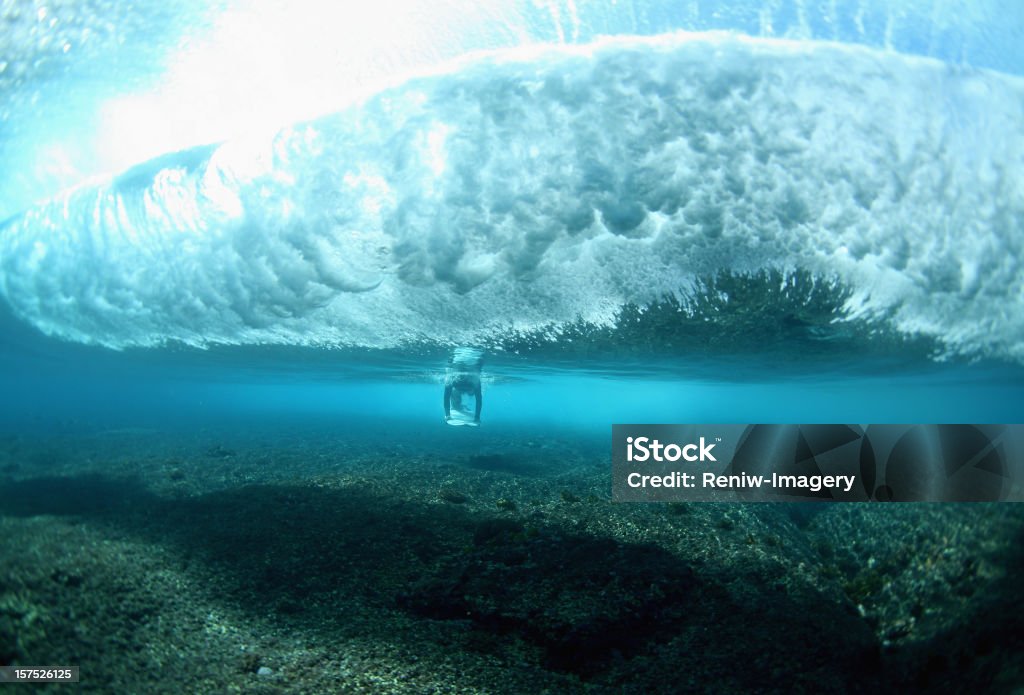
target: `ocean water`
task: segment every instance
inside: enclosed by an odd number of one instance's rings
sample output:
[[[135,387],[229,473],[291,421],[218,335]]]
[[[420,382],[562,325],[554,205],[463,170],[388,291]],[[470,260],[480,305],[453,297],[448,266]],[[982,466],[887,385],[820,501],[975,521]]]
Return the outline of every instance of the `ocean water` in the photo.
[[[0,428],[0,665],[80,664],[84,692],[181,692],[159,676],[170,664],[187,691],[308,692],[673,692],[676,662],[694,691],[959,690],[984,684],[1005,693],[1024,683],[1017,612],[1024,516],[1014,505],[780,505],[616,505],[609,502],[612,423],[1021,423],[1024,413],[1024,14],[1015,3],[875,2],[380,3],[374,9],[262,1],[143,5],[133,14],[112,3],[2,5],[9,34],[0,56]],[[481,426],[446,428],[443,401],[446,360],[461,345],[483,351]],[[746,661],[744,644],[780,644],[759,660]],[[839,655],[820,650],[818,634],[837,641]]]

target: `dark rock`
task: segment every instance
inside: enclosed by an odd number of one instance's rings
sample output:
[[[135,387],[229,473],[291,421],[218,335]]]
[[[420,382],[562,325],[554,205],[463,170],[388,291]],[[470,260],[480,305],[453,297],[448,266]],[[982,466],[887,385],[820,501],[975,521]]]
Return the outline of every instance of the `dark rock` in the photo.
[[[438,493],[438,498],[443,501],[455,504],[463,504],[469,501],[469,497],[466,495],[456,490],[449,488],[442,488]]]

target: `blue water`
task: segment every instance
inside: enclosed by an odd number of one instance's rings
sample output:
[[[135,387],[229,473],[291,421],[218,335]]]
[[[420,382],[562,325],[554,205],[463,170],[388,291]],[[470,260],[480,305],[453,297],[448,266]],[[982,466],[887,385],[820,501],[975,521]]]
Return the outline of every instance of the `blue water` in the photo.
[[[424,431],[442,431],[443,353],[409,356],[300,349],[242,348],[112,351],[61,344],[37,337],[6,351],[0,384],[6,396],[0,407],[0,419],[6,431],[87,433],[132,428],[191,431],[221,427],[262,431],[296,424],[349,432],[366,427],[387,429],[389,441],[417,441]],[[452,430],[444,435],[462,439],[471,447],[530,436],[530,432],[579,436],[581,443],[607,440],[611,423],[734,422],[936,422],[1020,422],[1024,372],[1015,365],[903,363],[875,362],[829,370],[837,365],[820,364],[810,370],[797,363],[783,366],[753,356],[723,357],[717,364],[705,358],[697,365],[655,358],[643,363],[584,360],[552,366],[539,357],[526,358],[492,353],[484,371],[484,426],[479,430]]]

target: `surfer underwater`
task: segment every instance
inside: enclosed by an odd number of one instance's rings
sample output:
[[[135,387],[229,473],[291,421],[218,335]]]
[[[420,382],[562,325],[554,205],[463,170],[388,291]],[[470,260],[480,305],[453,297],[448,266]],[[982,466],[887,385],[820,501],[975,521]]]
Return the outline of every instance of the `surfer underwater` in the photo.
[[[445,422],[450,425],[460,425],[479,426],[482,407],[481,373],[483,362],[482,352],[476,349],[460,347],[455,349],[449,359],[445,374],[444,403]],[[470,407],[466,402],[471,397],[474,401],[471,414]]]

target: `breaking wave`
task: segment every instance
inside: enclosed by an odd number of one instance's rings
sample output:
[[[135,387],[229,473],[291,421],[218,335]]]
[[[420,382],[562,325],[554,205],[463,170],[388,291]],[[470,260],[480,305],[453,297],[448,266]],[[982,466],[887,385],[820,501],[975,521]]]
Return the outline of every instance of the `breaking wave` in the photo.
[[[997,73],[957,68],[933,60],[828,43],[761,40],[714,34],[675,34],[652,38],[607,40],[587,47],[531,49],[479,56],[377,94],[348,110],[259,138],[169,154],[108,180],[81,186],[33,208],[0,229],[0,289],[16,315],[54,337],[119,348],[180,342],[197,346],[262,343],[387,348],[414,343],[494,343],[512,336],[545,335],[557,341],[570,325],[613,326],[628,311],[669,303],[689,318],[713,324],[723,308],[742,300],[721,277],[775,278],[783,295],[788,282],[842,288],[826,322],[871,321],[899,334],[936,341],[941,355],[1024,359],[1024,80]]]

